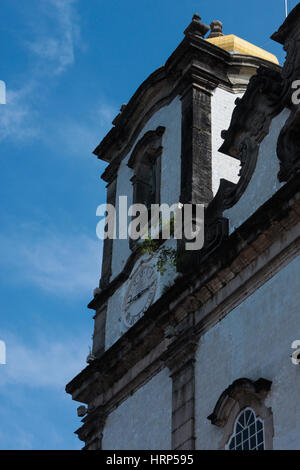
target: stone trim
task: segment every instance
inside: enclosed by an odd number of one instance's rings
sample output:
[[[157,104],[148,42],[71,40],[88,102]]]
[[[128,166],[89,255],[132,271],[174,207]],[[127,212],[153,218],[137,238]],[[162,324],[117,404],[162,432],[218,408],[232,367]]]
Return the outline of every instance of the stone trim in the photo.
[[[164,66],[152,73],[141,85],[126,106],[122,106],[122,111],[114,121],[115,125],[94,151],[95,155],[117,167],[122,159],[130,152],[131,148],[145,124],[156,111],[170,102],[178,95],[183,93],[187,88],[187,84],[191,85],[199,80],[219,86],[233,92],[244,91],[250,78],[262,64],[273,70],[278,70],[281,68],[265,60],[256,57],[230,53],[202,39],[200,30],[194,18],[190,27],[187,28],[185,38],[166,62]],[[103,176],[106,181],[110,170],[106,170]]]
[[[195,369],[194,365],[195,361],[195,355],[198,343],[197,338],[184,338],[181,342],[181,347],[171,348],[165,353],[166,358],[166,364],[170,371],[170,375],[172,379],[172,450],[195,450]]]
[[[214,260],[205,262],[205,273],[198,269],[198,281],[196,275],[187,280],[181,279],[181,283],[174,287],[174,296],[171,289],[155,304],[150,308],[146,315],[116,342],[101,358],[97,359],[76,377],[67,387],[67,392],[72,394],[73,399],[88,404],[96,409],[104,405],[107,413],[127,398],[162,368],[169,364],[170,369],[177,371],[174,377],[174,389],[181,380],[188,382],[187,378],[193,366],[187,364],[187,369],[176,367],[176,353],[184,350],[183,346],[199,337],[231,311],[234,307],[262,285],[300,252],[299,228],[300,210],[300,200],[293,196],[291,188],[281,188],[281,204],[273,197],[273,204],[277,207],[277,220],[267,215],[271,208],[267,205],[260,208],[251,223],[245,223],[232,235],[228,241],[235,251],[231,264],[222,262],[218,253],[219,264]],[[186,399],[181,406],[174,405],[174,445],[182,448],[186,443],[179,437],[189,430],[188,445],[190,448],[193,436],[190,418],[193,403]],[[178,432],[178,423],[190,422]],[[245,281],[243,286],[237,277],[239,273]],[[289,203],[283,203],[283,194],[289,199]],[[229,249],[224,246],[222,251],[228,254]],[[282,212],[278,211],[278,207],[282,207]],[[214,265],[214,274],[211,270]],[[88,428],[88,422],[84,425]]]
[[[235,99],[236,106],[233,112],[230,125],[227,131],[222,131],[222,136],[224,141],[219,151],[232,157],[238,159],[241,163],[240,178],[237,184],[221,179],[219,189],[216,195],[207,210],[206,217],[211,221],[222,216],[223,212],[236,204],[246,190],[254,172],[256,167],[260,144],[269,132],[270,126],[273,118],[283,110],[284,106],[279,98],[282,90],[282,80],[279,72],[265,67],[260,67],[257,72],[251,79],[243,97]]]
[[[281,131],[277,143],[277,154],[280,164],[280,170],[278,176],[280,182],[288,181],[300,172],[300,160],[299,151],[300,141],[299,134],[300,116],[299,105],[293,102],[292,96],[295,90],[292,83],[299,80],[300,74],[299,57],[300,59],[300,5],[298,4],[292,11],[278,31],[271,38],[283,44],[286,52],[286,59],[281,74],[284,84],[280,98],[286,107],[292,110]]]
[[[219,450],[223,450],[233,433],[235,422],[237,417],[244,408],[251,407],[255,412],[257,417],[261,418],[264,422],[265,436],[265,446],[266,450],[272,450],[273,446],[272,442],[274,433],[273,422],[273,417],[271,408],[267,408],[264,402],[267,395],[271,388],[272,383],[268,380],[261,378],[255,382],[246,378],[235,380],[224,392],[223,392],[218,401],[212,414],[207,418],[213,424],[223,429],[223,435],[219,444]]]
[[[143,188],[143,179],[145,170],[144,166],[141,171],[141,164],[148,163],[148,167],[152,167],[156,164],[156,172],[155,176],[156,184],[155,200],[151,203],[160,204],[161,184],[162,184],[161,177],[161,158],[163,150],[162,143],[162,138],[166,128],[162,126],[158,126],[157,129],[146,132],[136,145],[128,161],[128,167],[134,170],[134,175],[131,179],[133,190],[133,204],[144,203],[143,199],[145,195]],[[138,247],[140,240],[134,240],[130,237],[129,242],[130,250],[135,251]]]
[[[139,156],[148,153],[151,159],[156,159],[158,154],[160,154],[162,150],[161,145],[162,137],[165,131],[165,127],[159,125],[156,130],[153,130],[146,132],[136,145],[130,157],[127,166],[134,169],[139,163]]]
[[[170,314],[175,315],[175,324],[177,316],[179,319],[182,311],[187,318],[190,312],[195,311],[200,307],[203,313],[203,306],[216,294],[236,279],[237,275],[248,267],[252,263],[256,263],[258,274],[261,267],[257,262],[265,252],[264,266],[268,264],[268,258],[275,261],[279,254],[292,244],[292,236],[297,244],[297,248],[292,251],[290,256],[294,256],[298,250],[298,238],[296,227],[300,217],[300,203],[298,191],[300,177],[294,181],[293,188],[284,187],[280,189],[275,197],[261,208],[246,222],[235,231],[217,252],[212,254],[206,261],[205,265],[199,264],[190,276],[185,276],[177,280],[174,286],[155,303],[149,309],[145,316],[121,337],[105,354],[109,363],[114,358],[119,361],[116,351],[120,350],[120,354],[124,359],[125,351],[121,349],[124,345],[128,352],[137,342],[141,348],[138,337],[144,333],[149,335],[147,345],[151,349],[155,344],[148,345],[151,339],[155,339],[157,345],[165,335],[161,330],[167,315],[167,324],[171,321]],[[73,380],[68,387],[69,391],[79,386],[85,375],[91,373],[99,368],[99,363],[95,361]],[[277,244],[277,252],[272,253],[271,248]],[[282,237],[289,232],[291,238]],[[284,254],[281,265],[288,255]],[[226,291],[226,297],[230,294]],[[288,201],[284,202],[287,197]],[[290,230],[294,227],[294,231]]]
[[[84,423],[82,427],[78,429],[75,433],[81,441],[85,442],[84,450],[102,450],[102,444],[103,432],[107,416],[105,412],[103,407],[99,407],[96,411],[90,407],[89,407],[87,416],[81,421]]]
[[[211,132],[211,90],[204,91],[203,89],[193,85],[186,91],[182,97],[182,132],[181,163],[181,189],[180,202],[184,204],[190,203],[191,204],[207,204],[213,199],[212,184],[212,155]]]
[[[94,325],[93,342],[93,346],[92,353],[94,357],[100,357],[105,351],[105,336],[106,330],[105,325],[106,327],[107,304],[98,309],[94,317]]]
[[[112,266],[113,244],[114,240],[110,238],[106,238],[103,243],[103,248],[102,269],[100,282],[99,284],[101,289],[105,288],[109,283],[112,272]],[[117,180],[115,178],[107,187],[107,204],[112,204],[115,208],[116,202]]]

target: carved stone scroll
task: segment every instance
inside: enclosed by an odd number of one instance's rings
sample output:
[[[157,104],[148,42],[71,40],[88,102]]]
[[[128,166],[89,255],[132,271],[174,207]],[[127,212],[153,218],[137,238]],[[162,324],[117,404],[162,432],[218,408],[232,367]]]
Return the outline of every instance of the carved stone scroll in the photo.
[[[292,11],[278,31],[272,35],[272,39],[282,44],[287,54],[285,63],[282,70],[283,88],[280,99],[285,106],[291,109],[291,113],[280,133],[277,145],[277,153],[280,163],[280,170],[278,176],[280,182],[288,181],[300,171],[300,106],[293,99],[294,88],[293,83],[300,80],[300,3]]]

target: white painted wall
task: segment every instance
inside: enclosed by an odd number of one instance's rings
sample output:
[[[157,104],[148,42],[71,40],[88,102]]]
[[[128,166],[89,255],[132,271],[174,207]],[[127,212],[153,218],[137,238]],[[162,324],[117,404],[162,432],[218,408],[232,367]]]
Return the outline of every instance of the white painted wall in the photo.
[[[128,168],[127,164],[132,151],[137,143],[147,131],[154,130],[159,126],[164,126],[166,129],[163,135],[162,143],[163,149],[161,160],[162,167],[161,180],[161,201],[170,205],[179,202],[180,192],[181,149],[181,101],[177,96],[169,105],[162,108],[151,117],[137,138],[132,147],[131,151],[122,161],[118,174],[116,197],[116,206],[117,212],[119,207],[118,202],[119,196],[128,195],[128,205],[132,204],[133,190],[132,184],[130,180],[133,175],[133,170]],[[113,245],[112,268],[112,275],[111,280],[121,272],[127,260],[131,253],[128,240],[123,240],[115,239]]]
[[[228,130],[231,120],[232,113],[235,107],[235,101],[238,97],[242,97],[244,94],[234,94],[220,88],[216,88],[213,93],[212,98],[212,109],[211,113],[212,125],[212,187],[214,196],[217,193],[221,178],[223,178],[234,183],[238,183],[239,175],[240,163],[238,160],[228,156],[218,151],[223,142],[221,135],[222,130]]]
[[[109,349],[127,330],[127,329],[122,320],[122,311],[124,300],[128,286],[131,281],[130,277],[109,299],[107,313],[106,322],[105,345],[105,350]],[[170,265],[166,265],[166,270],[163,274],[157,273],[157,288],[153,303],[160,298],[165,287],[173,283],[176,276],[177,276],[176,269]],[[134,273],[142,262],[149,257],[149,255],[145,255],[139,259],[131,272]],[[165,243],[166,246],[175,248],[177,242],[174,240],[167,240]],[[157,256],[154,256],[148,264],[154,265],[156,270]]]
[[[180,192],[181,162],[181,102],[179,97],[176,97],[169,105],[159,110],[156,114],[151,117],[137,138],[132,147],[131,151],[147,131],[154,130],[159,126],[163,126],[166,128],[162,142],[163,149],[162,158],[161,193],[161,201],[170,205],[179,202]],[[228,128],[230,123],[232,112],[235,106],[234,102],[236,98],[242,96],[241,94],[233,94],[218,87],[213,93],[212,100],[212,182],[214,195],[217,191],[221,177],[233,182],[238,182],[239,161],[221,153],[217,151],[222,144],[221,131]],[[132,204],[132,197],[133,189],[130,180],[134,173],[127,165],[131,152],[122,161],[118,174],[116,198],[116,209],[119,210],[118,200],[119,196],[127,195],[128,199],[128,205]],[[112,263],[112,279],[118,275],[122,270],[131,252],[129,245],[128,240],[114,240]]]
[[[295,339],[300,339],[300,318],[299,314],[300,294],[300,280],[299,275],[300,259],[299,256],[267,282],[201,338],[198,348],[195,367],[196,373],[196,449],[217,449],[222,436],[222,430],[209,422],[206,417],[211,414],[222,392],[235,380],[244,377],[254,380],[263,377],[273,382],[271,390],[266,401],[266,406],[272,407],[275,433],[273,444],[275,449],[300,449],[300,366],[293,365],[290,357],[292,353],[291,344]]]
[[[245,221],[279,189],[282,185],[278,180],[277,175],[279,171],[279,162],[276,151],[276,147],[279,134],[289,115],[290,111],[285,110],[274,119],[271,124],[269,133],[262,142],[260,146],[257,164],[251,180],[246,190],[238,202],[231,208],[224,212],[224,217],[229,218],[230,230],[230,234]]]
[[[250,216],[253,212],[279,189],[280,185],[277,178],[279,163],[276,153],[276,144],[279,133],[288,115],[288,111],[283,111],[271,124],[270,132],[261,145],[259,153],[257,167],[246,191],[236,205],[224,213],[225,217],[229,218],[231,232]],[[159,110],[148,122],[136,140],[135,145],[147,131],[156,129],[160,125],[167,127],[163,136],[163,142],[161,188],[161,201],[170,205],[179,201],[180,193],[181,151],[181,100],[177,97],[167,106]],[[235,183],[238,181],[239,161],[220,153],[218,150],[222,143],[221,131],[229,127],[235,100],[239,95],[233,94],[217,87],[212,96],[212,144],[213,184],[214,194],[218,190],[220,178],[225,178]],[[128,285],[128,281],[109,299],[106,326],[106,349],[113,345],[126,330],[121,318],[123,302]],[[130,180],[133,174],[127,164],[131,151],[122,162],[118,174],[116,208],[118,214],[119,206],[118,201],[119,196],[128,195],[128,207],[132,202],[133,189]],[[131,253],[128,240],[115,239],[113,245],[112,268],[112,275],[111,280],[121,272]],[[159,275],[158,286],[154,302],[160,297],[164,287],[172,283],[176,275],[175,270],[170,268],[163,276]],[[174,241],[167,242],[175,246]],[[157,262],[154,258],[153,263]]]
[[[171,450],[171,426],[172,404],[172,382],[167,369],[164,369],[155,376],[116,409],[108,416],[104,430],[102,445],[104,450]]]

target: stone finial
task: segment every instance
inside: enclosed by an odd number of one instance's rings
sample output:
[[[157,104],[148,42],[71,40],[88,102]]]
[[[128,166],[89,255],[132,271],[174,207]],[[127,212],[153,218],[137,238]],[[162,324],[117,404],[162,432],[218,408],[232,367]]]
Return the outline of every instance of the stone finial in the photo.
[[[82,405],[83,406],[79,406],[77,409],[77,413],[78,417],[84,417],[87,413],[88,409],[87,411],[87,407]]]
[[[224,36],[223,31],[223,25],[221,21],[215,20],[216,21],[212,21],[210,25],[210,29],[211,31],[208,37],[209,38],[213,38],[217,37]]]
[[[205,24],[201,22],[201,18],[198,14],[194,14],[191,22],[184,32],[185,36],[192,35],[197,35],[203,38],[209,30],[211,28]]]
[[[120,108],[120,112],[119,113],[114,119],[112,122],[113,125],[116,125],[120,117],[125,109],[127,105],[128,104],[122,104]]]

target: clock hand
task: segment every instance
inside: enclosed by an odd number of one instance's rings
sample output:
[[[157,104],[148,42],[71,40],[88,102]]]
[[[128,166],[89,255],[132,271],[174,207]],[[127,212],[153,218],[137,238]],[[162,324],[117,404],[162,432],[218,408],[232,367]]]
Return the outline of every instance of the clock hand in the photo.
[[[146,288],[142,291],[137,294],[136,296],[131,299],[129,303],[131,303],[137,300],[147,291],[149,287]]]
[[[154,283],[151,283],[148,287],[144,289],[140,292],[127,303],[130,304],[135,301],[139,299],[152,285]]]

